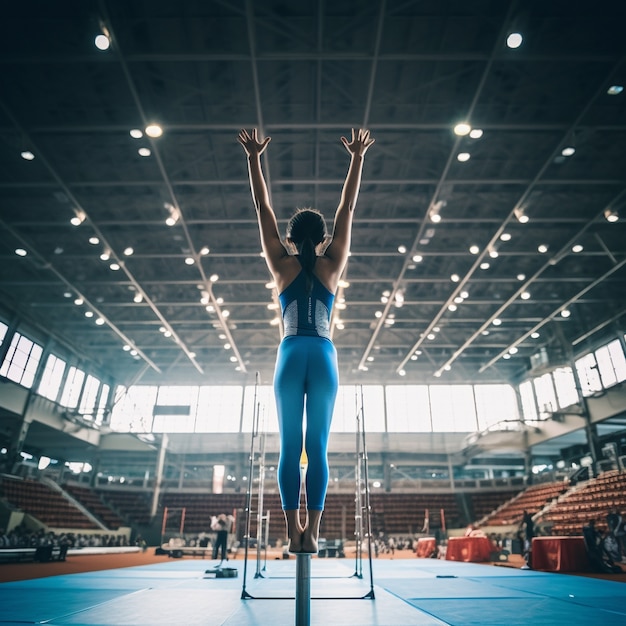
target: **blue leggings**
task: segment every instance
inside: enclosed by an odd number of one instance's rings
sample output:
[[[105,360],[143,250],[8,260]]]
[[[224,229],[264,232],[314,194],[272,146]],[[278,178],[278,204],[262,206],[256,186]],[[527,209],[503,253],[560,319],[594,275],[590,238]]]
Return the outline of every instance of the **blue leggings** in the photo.
[[[329,472],[327,454],[329,433],[338,386],[338,373],[336,349],[331,341],[325,338],[306,336],[289,336],[284,338],[279,346],[274,379],[274,388],[280,433],[280,456],[278,468],[278,480],[283,510],[300,509],[300,464],[302,452],[304,410],[306,405],[306,433],[304,444],[308,460],[306,479],[307,509],[323,511],[327,488]]]

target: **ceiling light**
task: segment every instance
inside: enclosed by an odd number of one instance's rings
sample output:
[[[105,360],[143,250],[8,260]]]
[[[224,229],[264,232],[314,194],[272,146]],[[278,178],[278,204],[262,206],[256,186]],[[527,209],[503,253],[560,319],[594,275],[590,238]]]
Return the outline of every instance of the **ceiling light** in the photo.
[[[232,362],[236,362],[237,361],[237,357],[233,355],[234,356],[231,356],[229,360]]]
[[[108,36],[102,33],[96,36],[94,40],[95,45],[99,50],[104,51],[108,50],[110,46],[110,40]]]
[[[375,317],[377,318],[381,318],[383,314],[382,311],[376,311],[375,313]]]
[[[120,265],[119,264],[114,262],[115,263],[111,263],[110,266],[109,266],[112,271],[117,271],[120,269]]]
[[[415,263],[419,263],[422,262],[423,258],[421,255],[414,255],[412,258],[412,259]]]
[[[568,318],[571,314],[571,312],[567,309],[563,309],[560,314],[564,318]]]
[[[506,42],[507,46],[512,49],[515,49],[521,46],[523,39],[522,34],[515,32],[508,34]]]
[[[126,343],[123,347],[124,352],[125,351],[129,351],[131,350],[131,346],[127,344]]]
[[[514,213],[518,221],[519,222],[523,224],[528,223],[529,219],[529,218],[526,214],[524,209],[520,208],[515,208]]]
[[[436,336],[434,333],[430,333],[427,335],[427,339],[432,341],[433,340],[437,337]]]
[[[580,244],[577,244],[572,247],[572,252],[575,253],[579,253],[583,251],[584,247]]]
[[[138,154],[143,157],[147,157],[151,155],[151,153],[150,149],[143,147],[138,149]]]
[[[265,287],[267,289],[273,289],[276,287],[276,283],[273,281],[271,281],[267,283],[266,282]]]
[[[511,234],[505,232],[500,235],[500,240],[504,242],[507,242],[511,240]]]
[[[165,221],[166,225],[170,226],[170,227],[175,225],[177,223],[178,219],[178,217],[170,216]]]
[[[143,137],[143,132],[139,129],[131,129],[130,132],[131,137],[135,139],[139,139]]]
[[[454,299],[454,303],[459,304],[461,304],[463,302],[464,298],[460,296],[456,296]]]
[[[209,277],[209,281],[212,283],[214,283],[218,281],[219,279],[219,275],[217,274],[213,274]]]
[[[540,244],[537,248],[538,252],[542,254],[546,253],[548,250],[548,246],[545,244]]]
[[[494,326],[498,326],[502,324],[502,321],[500,319],[496,318],[492,321],[492,323]]]
[[[511,358],[511,355],[508,353],[507,353],[502,356],[503,359],[507,359],[507,360]]]
[[[86,214],[82,210],[76,209],[74,210],[75,216],[70,219],[70,223],[74,226],[79,226],[84,222],[86,218]]]
[[[370,355],[370,356],[367,357],[367,361],[369,362],[373,362],[375,359],[375,357]]]
[[[225,343],[223,347],[227,350],[231,349],[231,347],[232,347],[230,343]]]
[[[435,213],[431,212],[430,217],[431,221],[434,223],[440,223],[442,218],[441,217],[439,213]]]
[[[464,299],[467,299],[469,297],[469,293],[465,290],[460,292],[460,296]]]
[[[350,286],[350,282],[344,279],[340,279],[338,282],[338,286],[342,288],[349,288]]]
[[[100,241],[98,237],[97,237],[94,236],[89,238],[89,243],[93,245],[97,245]]]
[[[471,127],[468,123],[464,122],[459,122],[461,123],[456,124],[454,128],[454,133],[459,136],[464,136],[471,132]]]
[[[64,297],[69,298],[72,296],[72,293],[68,291],[65,291],[63,294]]]
[[[446,364],[443,369],[445,370],[443,371],[449,371],[451,370],[451,366],[450,364]]]
[[[157,138],[162,136],[163,132],[162,127],[157,124],[151,124],[145,127],[145,134],[152,138]]]
[[[186,257],[185,260],[185,264],[189,265],[193,265],[195,263],[195,259],[191,257]]]
[[[399,245],[397,249],[400,254],[405,254],[407,251],[406,246],[402,245]]]
[[[345,327],[344,322],[340,320],[336,320],[335,323],[336,328],[339,330],[343,330]]]
[[[203,256],[204,256],[208,255],[210,251],[209,247],[205,246],[200,250],[200,254]]]
[[[530,299],[531,295],[530,292],[526,291],[525,291],[520,294],[520,298],[524,300],[526,300]]]
[[[457,309],[457,305],[455,304],[451,304],[448,306],[448,310],[452,312],[456,311]]]
[[[16,250],[15,248],[15,254],[19,256],[23,257],[27,255],[27,251],[25,249],[21,248],[17,248]]]
[[[472,129],[469,134],[470,138],[475,139],[481,138],[483,134],[483,130],[481,129]]]
[[[457,160],[461,162],[465,162],[469,160],[471,156],[470,153],[464,152],[457,154]]]
[[[138,354],[137,350],[133,349],[132,349],[129,354],[133,356],[137,356]]]
[[[536,339],[540,337],[540,333],[535,331],[536,332],[531,333],[531,338]]]
[[[571,146],[566,146],[566,147],[562,149],[561,154],[562,156],[567,157],[572,156],[575,152],[576,151],[575,147]]]
[[[400,369],[398,372],[398,373],[400,376],[404,376],[406,375],[406,371],[404,369]]]
[[[456,274],[452,274],[450,278],[452,282],[459,282],[460,278],[460,276],[459,275],[455,273]]]
[[[490,331],[488,330],[483,330],[481,334],[484,336],[486,336],[490,334]]]
[[[613,223],[618,221],[619,219],[619,213],[615,210],[608,208],[604,210],[604,216],[607,221]]]
[[[100,326],[103,325],[104,325],[105,321],[103,318],[99,317],[95,320],[95,324]]]
[[[224,301],[223,297],[218,297],[216,300],[217,304],[222,305]]]
[[[223,310],[222,313],[222,315],[224,318],[228,318],[230,314],[231,313],[227,310]]]
[[[85,311],[84,315],[86,316],[84,317],[90,318],[94,316],[93,312],[88,310],[89,311]]]
[[[100,255],[100,259],[103,261],[106,261],[110,259],[110,253],[109,251],[105,251]]]
[[[623,90],[623,86],[621,85],[611,85],[607,90],[607,94],[610,95],[619,95]]]
[[[471,254],[476,255],[480,252],[480,248],[476,245],[471,245],[473,246],[470,246],[469,250]]]
[[[521,273],[517,275],[517,280],[522,281],[524,281],[526,277],[525,274]]]
[[[483,270],[489,269],[490,265],[488,262],[482,262],[479,267]]]
[[[489,251],[489,257],[494,259],[497,258],[498,258],[499,254],[497,250],[493,249]]]
[[[136,303],[141,303],[143,299],[143,298],[142,294],[138,293],[133,297],[133,301]]]
[[[34,153],[28,150],[25,150],[20,153],[22,158],[27,161],[31,161],[35,159],[35,157]]]
[[[131,247],[127,247],[123,252],[125,256],[130,256],[134,254],[134,249]]]
[[[78,306],[81,306],[83,303],[84,302],[82,298],[79,297],[74,300],[74,304]]]
[[[339,310],[344,310],[348,307],[347,306],[345,302],[336,302],[335,304],[335,308]],[[396,304],[396,306],[401,306],[401,303],[400,305]]]

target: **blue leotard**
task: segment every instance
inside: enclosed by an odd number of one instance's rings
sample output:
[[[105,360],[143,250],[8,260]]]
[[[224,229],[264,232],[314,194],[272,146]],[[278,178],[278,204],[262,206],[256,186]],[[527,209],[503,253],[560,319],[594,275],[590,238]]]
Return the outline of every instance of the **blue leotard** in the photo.
[[[338,386],[338,371],[336,350],[330,338],[329,324],[334,296],[314,275],[311,292],[307,293],[307,274],[303,270],[279,296],[283,316],[285,333],[278,350],[274,379],[274,391],[276,400],[281,442],[278,470],[278,480],[283,510],[300,509],[300,463],[303,446],[303,421],[306,408],[306,430],[304,445],[308,460],[306,479],[307,509],[323,511],[328,482],[327,448],[330,428]]]

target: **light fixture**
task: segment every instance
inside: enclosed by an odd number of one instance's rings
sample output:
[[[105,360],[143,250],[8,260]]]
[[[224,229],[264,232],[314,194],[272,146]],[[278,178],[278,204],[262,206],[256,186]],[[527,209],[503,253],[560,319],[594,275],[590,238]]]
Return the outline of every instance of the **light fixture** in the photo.
[[[15,248],[15,254],[18,256],[24,257],[27,255],[27,251],[25,249],[21,248],[17,248],[16,250]]]
[[[536,331],[530,334],[531,338],[536,339],[540,337],[540,333]]]
[[[519,207],[515,209],[514,210],[514,214],[516,218],[519,222],[523,224],[528,223],[529,219],[528,215],[526,214],[524,209]]]
[[[131,137],[135,139],[139,139],[143,137],[143,132],[139,129],[131,129],[129,132]]]
[[[417,254],[412,257],[413,262],[418,263],[422,262],[423,258],[421,255]]]
[[[147,157],[151,155],[151,153],[150,149],[143,147],[138,149],[138,154],[143,157]]]
[[[520,47],[523,41],[523,38],[521,34],[517,32],[513,32],[508,35],[506,41],[507,46],[512,49],[515,49]]]
[[[377,310],[375,313],[375,317],[377,318],[381,318],[383,314],[382,311]]]
[[[560,314],[562,316],[560,317],[566,318],[570,317],[571,313],[568,309],[563,309]]]
[[[125,256],[130,256],[134,254],[134,249],[131,247],[127,247],[123,252]]]
[[[118,263],[114,262],[115,263],[111,263],[110,266],[109,266],[112,271],[117,271],[120,269],[120,265]]]
[[[431,212],[430,215],[430,220],[434,223],[440,223],[442,218],[441,218],[440,214],[435,212]]]
[[[99,244],[100,241],[98,237],[94,236],[93,236],[88,239],[90,244],[95,245]]]
[[[20,154],[23,159],[29,161],[35,160],[35,156],[33,152],[29,150],[23,150]]]
[[[143,299],[143,298],[142,294],[138,293],[137,292],[133,298],[133,301],[136,303],[141,303]]]
[[[100,258],[103,261],[107,261],[110,259],[111,253],[109,249],[105,250],[101,253]]]
[[[619,95],[623,90],[623,86],[621,85],[611,85],[607,90],[607,94],[610,95]]]
[[[100,326],[104,325],[105,321],[103,318],[99,317],[95,320],[95,324],[99,326]]]
[[[525,291],[520,294],[520,298],[524,300],[526,300],[530,299],[531,295],[530,292],[526,291]]]
[[[583,251],[584,247],[580,244],[577,244],[572,247],[572,252],[575,253],[579,253]]]
[[[538,252],[542,254],[546,253],[548,250],[548,245],[544,244],[540,244],[537,248]]]
[[[200,253],[202,256],[205,256],[209,254],[210,250],[208,246],[203,246],[205,247],[201,248]]]
[[[74,226],[79,226],[84,222],[86,218],[86,214],[82,210],[76,209],[74,210],[75,216],[70,219],[70,223]]]
[[[402,245],[399,245],[397,249],[400,254],[404,254],[408,251],[407,250],[406,246]]]
[[[456,311],[457,309],[457,305],[455,304],[451,304],[448,306],[448,310],[452,312]]]
[[[450,280],[453,282],[459,282],[460,278],[461,277],[457,274],[455,273],[451,275]]]
[[[562,149],[561,154],[562,156],[567,157],[571,156],[576,152],[576,148],[573,146],[567,146]]]
[[[503,323],[502,322],[499,318],[495,318],[492,322],[493,325],[495,326],[499,326]]]
[[[490,249],[489,252],[489,257],[494,259],[497,258],[498,258],[499,254],[497,250],[495,249]]]
[[[110,39],[107,34],[101,33],[95,37],[94,42],[95,45],[99,50],[104,51],[108,50],[110,46]]]
[[[615,210],[610,208],[606,208],[604,212],[604,216],[607,221],[611,223],[617,222],[619,219],[619,213]]]
[[[193,265],[195,263],[195,259],[192,257],[186,257],[185,260],[185,264],[189,265]]]
[[[82,298],[78,297],[74,300],[74,304],[78,306],[81,306],[84,302]]]
[[[90,318],[93,317],[94,313],[93,312],[88,310],[87,312],[86,310],[84,314],[86,318]]]
[[[344,279],[340,279],[338,282],[338,286],[345,289],[350,287],[350,282]]]
[[[162,128],[160,125],[152,123],[145,127],[145,134],[152,138],[157,138],[162,136],[163,132]]]
[[[212,274],[209,279],[211,283],[214,283],[218,281],[219,279],[219,275],[217,274]]]
[[[475,128],[477,129],[472,129],[469,134],[470,138],[474,139],[478,139],[482,137],[483,135],[483,129],[479,129]]]
[[[505,232],[500,235],[500,240],[504,242],[507,242],[511,240],[511,234],[506,232]]]
[[[460,122],[455,125],[454,129],[454,133],[459,136],[464,136],[470,133],[471,129],[471,127],[468,123],[464,122]]]
[[[526,277],[525,274],[521,273],[520,272],[517,276],[517,280],[522,281],[524,281]]]
[[[475,245],[471,245],[473,246],[470,246],[469,251],[471,254],[475,255],[479,254],[480,250],[479,246]]]
[[[460,162],[465,162],[469,160],[471,156],[470,153],[464,152],[457,154],[457,160]]]
[[[479,267],[481,268],[479,269],[485,270],[489,269],[490,265],[490,263],[488,262],[482,262]]]

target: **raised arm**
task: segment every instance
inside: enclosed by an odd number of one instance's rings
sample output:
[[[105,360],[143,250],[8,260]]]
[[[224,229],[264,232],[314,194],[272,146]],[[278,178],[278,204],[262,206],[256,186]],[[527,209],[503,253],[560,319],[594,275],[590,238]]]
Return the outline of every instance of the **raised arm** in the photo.
[[[351,142],[342,136],[341,141],[351,156],[349,167],[342,191],[340,202],[336,211],[331,244],[326,248],[325,256],[331,260],[338,278],[342,271],[347,260],[350,247],[353,212],[355,208],[360,186],[364,156],[368,148],[376,141],[371,138],[368,130],[360,129],[356,132],[353,128]]]
[[[252,196],[258,219],[262,246],[269,269],[275,276],[279,271],[280,261],[288,255],[280,237],[276,217],[270,202],[266,182],[263,175],[260,158],[272,138],[266,137],[262,142],[257,139],[257,129],[252,129],[251,133],[244,129],[238,134],[238,141],[243,147],[247,155],[248,169]]]

